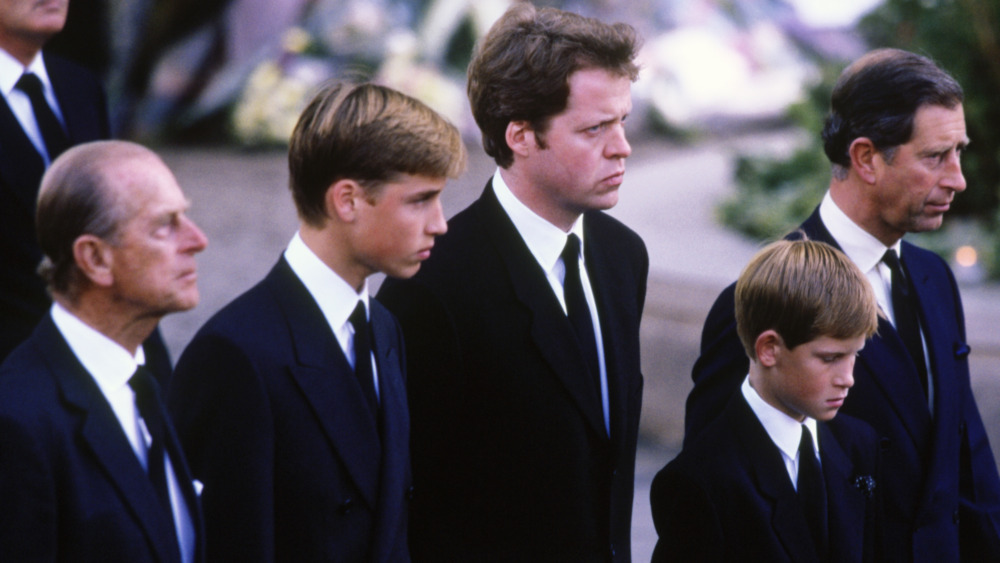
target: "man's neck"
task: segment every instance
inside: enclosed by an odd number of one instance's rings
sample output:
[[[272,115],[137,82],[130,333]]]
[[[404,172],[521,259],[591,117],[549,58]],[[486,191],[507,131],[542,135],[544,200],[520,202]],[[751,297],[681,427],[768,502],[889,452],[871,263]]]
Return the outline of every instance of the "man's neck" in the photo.
[[[845,180],[832,180],[829,189],[830,196],[835,205],[845,214],[850,221],[879,241],[886,247],[893,247],[902,237],[904,233],[890,232],[877,227],[882,224],[872,210],[873,206],[865,204],[862,193],[864,189],[875,189],[870,186],[858,186],[850,177]]]
[[[512,194],[529,209],[537,215],[563,231],[568,233],[579,218],[581,214],[573,214],[553,204],[536,188],[532,185],[530,181],[518,172],[515,165],[505,169],[500,168],[500,174]]]
[[[328,221],[324,227],[319,228],[308,225],[304,222],[300,224],[299,234],[304,244],[328,267],[352,287],[356,291],[360,293],[368,276],[372,273],[355,259],[350,253],[348,246],[349,237],[334,232],[335,226]]]
[[[45,43],[39,44],[36,42],[0,33],[0,49],[3,49],[26,68],[35,58],[40,52]]]
[[[127,318],[123,315],[114,314],[116,309],[113,304],[101,299],[81,298],[70,300],[64,296],[56,295],[55,300],[70,313],[84,323],[107,337],[121,346],[131,354],[135,354],[141,344],[155,329],[160,318],[148,316],[136,318]]]

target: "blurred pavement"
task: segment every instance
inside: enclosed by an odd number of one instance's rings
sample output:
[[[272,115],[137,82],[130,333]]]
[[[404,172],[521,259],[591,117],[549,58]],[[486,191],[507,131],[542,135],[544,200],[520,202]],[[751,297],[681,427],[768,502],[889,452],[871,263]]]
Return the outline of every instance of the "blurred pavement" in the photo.
[[[651,273],[642,330],[645,388],[637,469],[633,535],[633,557],[636,562],[648,561],[655,541],[648,501],[649,484],[656,472],[678,452],[683,434],[684,401],[691,387],[689,370],[697,357],[702,323],[717,294],[734,279],[758,246],[718,226],[714,218],[714,204],[735,190],[731,183],[733,156],[744,151],[765,151],[782,154],[790,150],[794,139],[787,133],[777,132],[708,140],[685,147],[656,139],[635,141],[619,203],[611,213],[642,235],[650,251]],[[261,279],[271,268],[294,233],[298,222],[287,186],[287,155],[278,151],[248,152],[222,148],[192,149],[168,148],[159,150],[193,203],[190,214],[209,237],[209,246],[199,259],[202,302],[194,311],[166,317],[161,326],[175,361],[198,327],[215,311]],[[994,326],[1000,317],[1000,287],[993,285],[963,287],[971,354],[973,386],[993,445],[1000,443],[1000,335]],[[495,167],[478,147],[472,147],[469,169],[460,180],[450,183],[444,193],[445,214],[449,217],[478,197]]]

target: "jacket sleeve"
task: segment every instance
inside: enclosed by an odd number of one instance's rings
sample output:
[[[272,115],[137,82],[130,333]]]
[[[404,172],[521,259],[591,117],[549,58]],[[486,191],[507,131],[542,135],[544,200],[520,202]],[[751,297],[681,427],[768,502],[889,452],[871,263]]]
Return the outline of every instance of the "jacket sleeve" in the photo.
[[[692,370],[693,388],[687,399],[685,417],[685,445],[722,412],[731,397],[739,388],[749,369],[749,361],[737,334],[734,307],[735,283],[726,288],[717,298],[706,319],[702,334],[700,355]]]
[[[274,437],[273,418],[264,386],[253,365],[241,349],[224,337],[209,334],[197,336],[181,357],[171,382],[168,405],[194,477],[203,483],[202,505],[205,518],[207,561],[269,562],[274,560]]]
[[[655,478],[651,487],[650,497],[653,520],[658,536],[651,563],[686,562],[723,562],[725,542],[712,500],[700,481],[677,469],[675,464],[669,464]]]

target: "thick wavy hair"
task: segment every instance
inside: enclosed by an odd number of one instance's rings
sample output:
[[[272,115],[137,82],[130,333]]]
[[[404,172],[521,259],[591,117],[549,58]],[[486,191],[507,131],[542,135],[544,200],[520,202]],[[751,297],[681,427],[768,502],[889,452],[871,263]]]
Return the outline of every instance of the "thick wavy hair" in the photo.
[[[485,152],[502,167],[509,167],[513,160],[513,154],[506,142],[506,128],[511,121],[525,121],[531,124],[540,145],[544,148],[544,137],[550,118],[562,112],[566,107],[569,94],[569,78],[576,70],[597,68],[635,80],[640,70],[635,60],[640,43],[635,29],[624,23],[606,24],[594,19],[552,8],[537,9],[529,3],[517,3],[510,8],[491,28],[477,46],[468,68],[467,92],[473,115],[481,131]]]

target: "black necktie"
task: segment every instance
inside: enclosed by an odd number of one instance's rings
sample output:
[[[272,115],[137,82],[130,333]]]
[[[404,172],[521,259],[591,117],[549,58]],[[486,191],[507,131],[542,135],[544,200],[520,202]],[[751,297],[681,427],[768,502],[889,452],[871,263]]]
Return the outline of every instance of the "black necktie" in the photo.
[[[801,425],[802,431],[798,454],[799,458],[797,484],[797,492],[805,510],[806,519],[821,559],[824,560],[827,552],[827,502],[825,485],[820,464],[813,446],[812,436],[807,426]]]
[[[917,369],[921,384],[926,398],[928,390],[928,378],[926,362],[920,331],[920,323],[913,291],[900,260],[894,249],[889,249],[883,257],[883,261],[891,269],[891,295],[894,312],[896,329],[899,334]]]
[[[129,380],[129,384],[135,394],[136,405],[152,440],[147,452],[147,471],[157,493],[168,512],[172,515],[172,507],[166,482],[165,461],[166,420],[162,401],[159,394],[159,387],[152,375],[145,367],[140,365]]]
[[[42,135],[50,161],[54,161],[57,157],[69,147],[69,141],[65,131],[59,122],[44,96],[41,81],[37,76],[31,73],[24,73],[14,87],[21,90],[29,97],[37,124]]]
[[[568,317],[579,342],[587,366],[591,374],[592,380],[596,382],[598,390],[600,390],[600,374],[594,328],[592,317],[584,294],[579,267],[580,241],[576,235],[570,234],[561,255],[565,268],[565,275],[563,283],[564,295]]]
[[[366,309],[363,302],[359,301],[349,319],[354,329],[355,373],[367,402],[372,413],[376,413],[378,408],[374,382],[374,376],[372,368],[371,353],[372,352],[370,326],[367,319]]]

